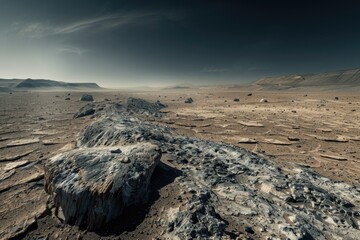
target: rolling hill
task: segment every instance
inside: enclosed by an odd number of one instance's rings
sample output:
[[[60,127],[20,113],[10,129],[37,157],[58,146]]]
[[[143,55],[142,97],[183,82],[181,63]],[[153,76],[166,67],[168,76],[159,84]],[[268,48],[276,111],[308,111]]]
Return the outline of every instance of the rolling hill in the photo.
[[[99,90],[102,88],[95,83],[71,83],[51,80],[39,79],[0,79],[0,92],[19,91],[36,91],[59,90]]]
[[[309,88],[343,88],[360,88],[360,68],[356,69],[334,71],[317,74],[290,75],[277,77],[267,77],[254,82],[254,85],[260,86],[264,89],[277,89],[279,90],[284,89]]]

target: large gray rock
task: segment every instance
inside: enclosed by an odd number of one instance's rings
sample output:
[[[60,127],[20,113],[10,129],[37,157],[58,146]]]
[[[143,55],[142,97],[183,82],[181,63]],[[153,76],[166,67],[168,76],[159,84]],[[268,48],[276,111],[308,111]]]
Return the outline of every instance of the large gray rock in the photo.
[[[98,229],[120,216],[125,207],[140,203],[146,202],[148,191],[148,186],[150,178],[156,166],[160,159],[161,153],[156,145],[148,143],[141,143],[139,144],[118,147],[79,148],[68,152],[57,155],[48,161],[45,166],[45,184],[46,191],[52,195],[56,209],[55,213],[67,223],[81,226],[85,226],[90,230]]]
[[[80,97],[80,101],[94,101],[93,96],[88,94],[85,94]]]

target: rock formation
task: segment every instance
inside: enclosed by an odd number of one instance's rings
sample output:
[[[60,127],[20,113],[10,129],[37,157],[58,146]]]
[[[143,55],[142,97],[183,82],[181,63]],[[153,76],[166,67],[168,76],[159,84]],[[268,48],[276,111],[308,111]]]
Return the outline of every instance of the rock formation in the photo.
[[[95,229],[120,216],[124,208],[137,203],[146,198],[147,186],[154,168],[160,157],[160,150],[174,167],[182,171],[182,175],[176,178],[173,184],[177,184],[183,194],[190,197],[179,206],[164,206],[165,211],[159,212],[158,224],[167,228],[164,237],[172,239],[218,239],[222,237],[238,236],[237,232],[231,232],[227,229],[241,229],[257,238],[282,239],[355,239],[359,236],[360,212],[360,189],[349,185],[322,177],[306,168],[282,169],[272,162],[236,146],[176,134],[172,129],[142,120],[141,114],[156,114],[161,109],[142,100],[131,100],[125,105],[108,105],[97,115],[99,119],[86,127],[79,135],[78,148],[58,155],[49,160],[45,167],[46,191],[52,195],[59,215],[62,211],[66,223],[86,226],[90,229]]]
[[[97,229],[101,227],[120,216],[121,213],[125,207],[146,201],[148,189],[149,180],[160,158],[161,154],[156,146],[149,143],[141,143],[128,146],[113,148],[115,147],[79,148],[56,156],[47,162],[45,178],[46,182],[46,191],[53,195],[57,216],[63,216],[66,223],[85,226],[89,229]],[[111,151],[115,149],[118,151]]]

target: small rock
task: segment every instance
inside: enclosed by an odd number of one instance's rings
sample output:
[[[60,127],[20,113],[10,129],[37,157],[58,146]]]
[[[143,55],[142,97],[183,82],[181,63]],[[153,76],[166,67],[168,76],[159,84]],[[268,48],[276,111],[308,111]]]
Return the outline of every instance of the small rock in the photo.
[[[122,161],[120,162],[125,163],[130,163],[130,159],[126,156],[120,160]]]
[[[251,227],[247,226],[246,228],[245,226],[245,231],[248,233],[252,234],[256,233],[254,231]]]
[[[290,137],[289,135],[288,140],[291,141],[299,141],[300,139],[296,137]]]
[[[116,154],[122,153],[121,149],[120,148],[116,148],[118,149],[111,150],[111,153],[118,153]]]
[[[86,105],[80,109],[77,113],[74,114],[74,118],[78,118],[90,115],[93,115],[95,112],[94,106],[92,104],[88,104]]]
[[[241,101],[238,99],[240,98],[236,98],[232,101],[237,102]]]
[[[263,98],[259,101],[262,103],[267,103],[268,101],[268,100]]]
[[[191,98],[187,98],[185,101],[185,103],[188,103],[189,104],[193,102],[193,99],[190,97]]]
[[[64,99],[66,100],[72,100],[68,97],[66,98]]]

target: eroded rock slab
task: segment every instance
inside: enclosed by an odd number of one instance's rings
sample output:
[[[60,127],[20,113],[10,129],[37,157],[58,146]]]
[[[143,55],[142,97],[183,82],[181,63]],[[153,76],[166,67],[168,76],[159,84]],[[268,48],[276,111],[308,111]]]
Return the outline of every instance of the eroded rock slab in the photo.
[[[45,167],[46,171],[45,173],[46,191],[53,196],[57,214],[60,218],[62,214],[66,223],[84,226],[92,230],[101,228],[106,224],[120,216],[125,207],[146,201],[148,189],[149,180],[155,167],[160,159],[161,153],[156,145],[148,143],[141,143],[129,146],[116,147],[116,152],[114,147],[78,148],[62,154],[57,155],[48,161]]]
[[[28,139],[23,139],[15,140],[11,142],[6,145],[8,147],[13,147],[27,145],[36,143],[40,142],[39,138],[30,138]]]

